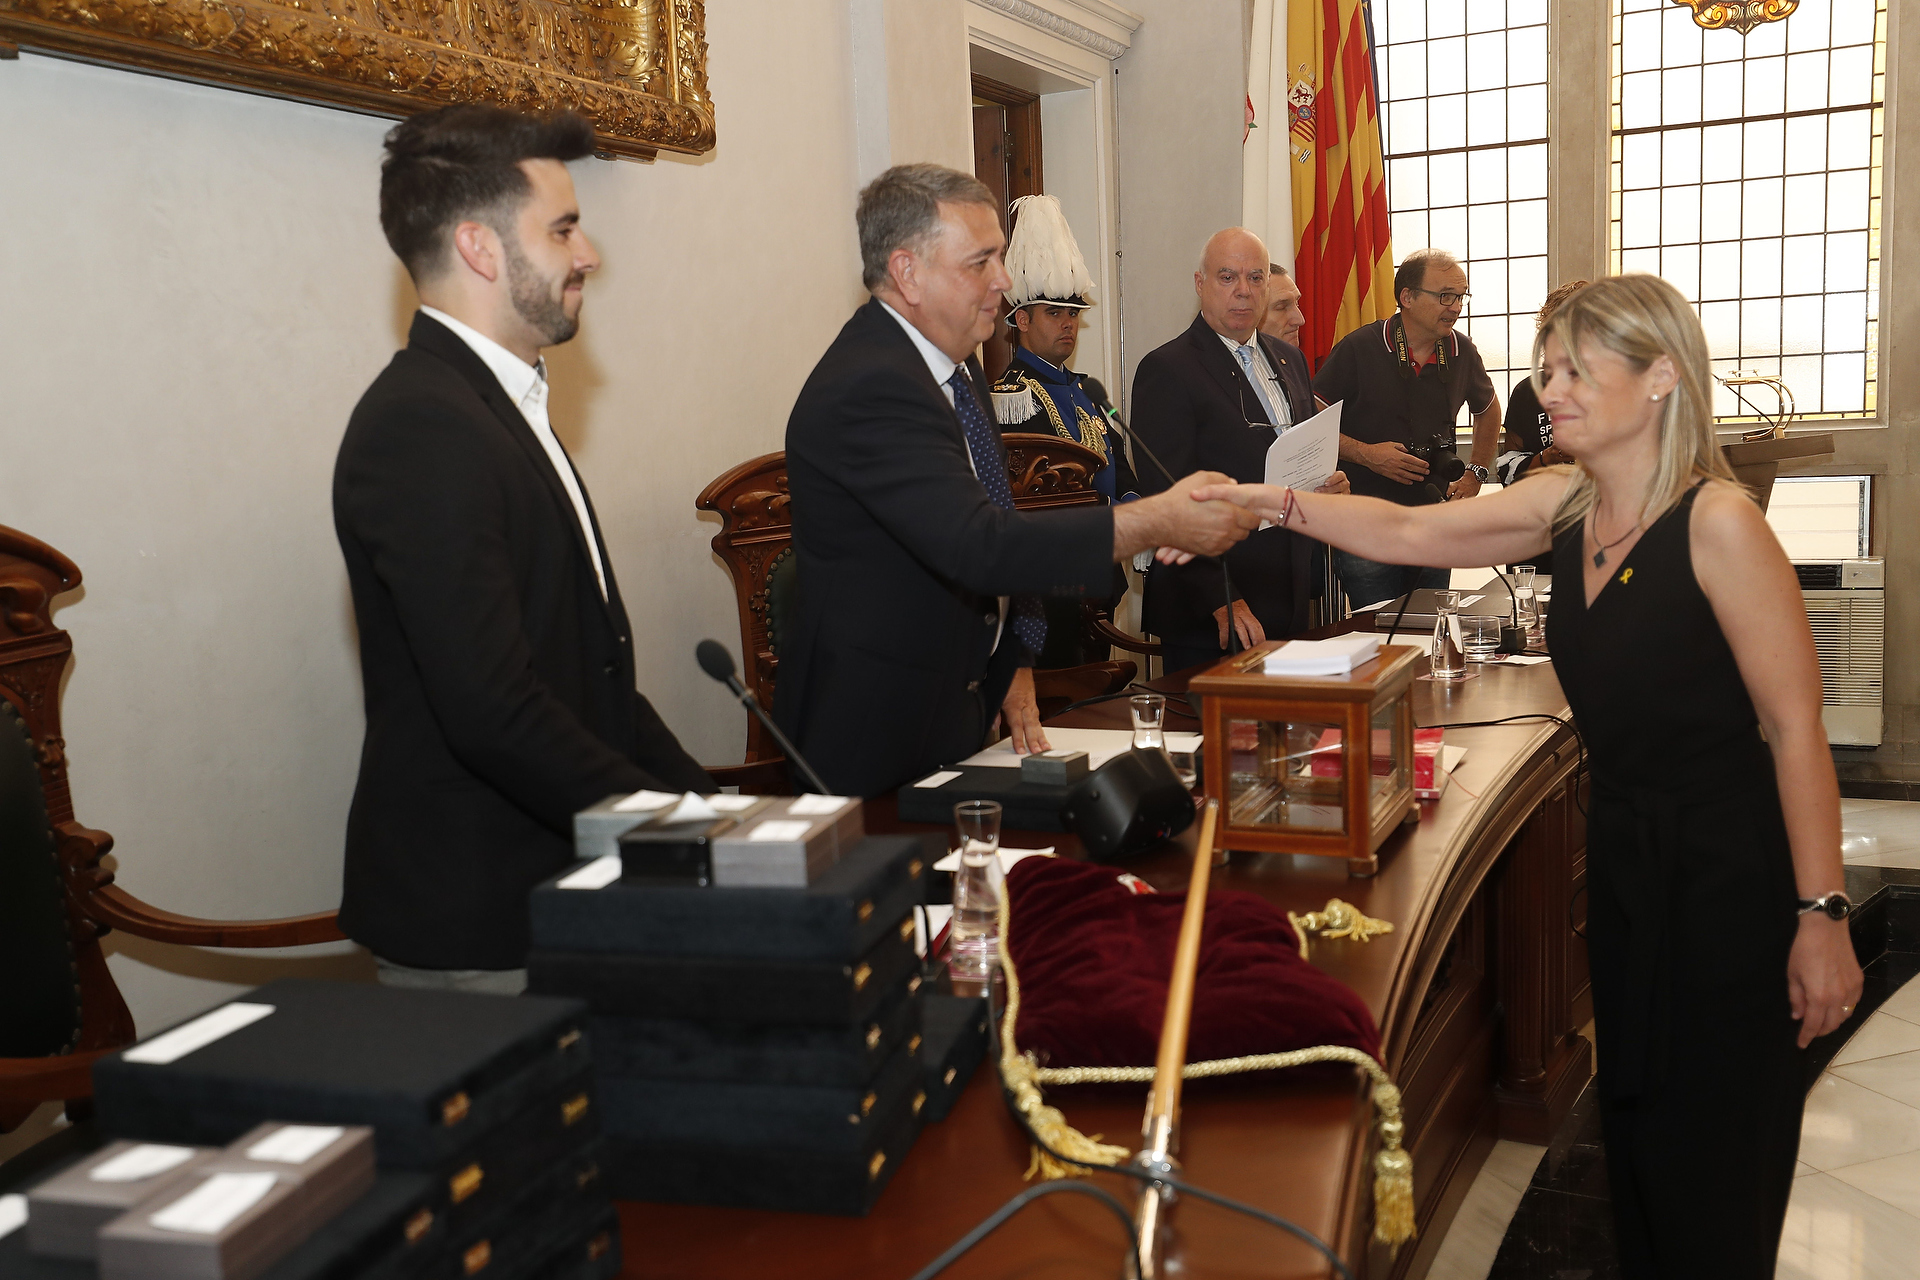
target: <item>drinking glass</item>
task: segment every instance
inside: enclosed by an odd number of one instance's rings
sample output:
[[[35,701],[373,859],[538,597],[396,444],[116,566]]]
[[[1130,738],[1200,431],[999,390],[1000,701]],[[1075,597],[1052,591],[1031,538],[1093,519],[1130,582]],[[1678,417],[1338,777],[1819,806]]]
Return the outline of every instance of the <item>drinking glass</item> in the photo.
[[[1134,695],[1130,700],[1133,731],[1132,745],[1134,749],[1165,749],[1164,732],[1165,698],[1158,694]]]
[[[1518,626],[1531,637],[1539,628],[1540,623],[1535,584],[1536,566],[1523,565],[1514,569],[1510,576],[1516,607]]]
[[[1430,675],[1437,680],[1460,680],[1466,677],[1465,663],[1460,619],[1457,612],[1459,592],[1449,591],[1434,591],[1437,615],[1432,645]]]
[[[1494,616],[1474,615],[1459,616],[1462,654],[1467,661],[1483,663],[1494,660],[1498,652],[1502,619]]]
[[[954,813],[960,844],[960,864],[954,875],[953,912],[949,935],[949,967],[956,972],[975,977],[989,974],[998,962],[999,907],[1005,880],[998,853],[1003,807],[995,801],[975,800],[956,803]]]

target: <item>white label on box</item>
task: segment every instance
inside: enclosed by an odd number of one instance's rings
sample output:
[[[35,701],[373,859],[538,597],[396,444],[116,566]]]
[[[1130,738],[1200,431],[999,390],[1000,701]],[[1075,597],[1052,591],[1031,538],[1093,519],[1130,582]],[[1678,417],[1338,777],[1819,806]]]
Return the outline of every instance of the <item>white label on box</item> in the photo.
[[[656,810],[674,802],[677,798],[675,794],[641,790],[612,805],[614,811],[623,813]]]
[[[593,860],[556,882],[557,888],[575,890],[599,890],[619,879],[622,873],[622,858],[618,855],[606,855]]]
[[[814,824],[804,821],[781,821],[764,822],[754,828],[748,838],[750,842],[789,842],[803,840]]]
[[[716,811],[722,813],[742,812],[752,807],[760,801],[760,797],[749,795],[722,794],[707,796],[705,801]]]
[[[6,1237],[26,1223],[28,1216],[28,1203],[24,1194],[8,1194],[0,1197],[0,1238]]]
[[[344,1129],[337,1126],[314,1126],[289,1124],[247,1148],[245,1154],[250,1160],[298,1165],[303,1164],[344,1136]]]
[[[216,1009],[196,1019],[126,1051],[124,1061],[155,1065],[170,1064],[212,1043],[273,1013],[275,1006],[248,1002],[234,1002]]]
[[[816,795],[804,795],[794,799],[788,807],[788,814],[795,816],[824,816],[838,813],[852,801],[847,797]]]
[[[195,1152],[191,1148],[153,1144],[143,1144],[131,1148],[99,1164],[89,1172],[89,1179],[96,1182],[119,1183],[142,1181],[172,1170],[191,1159]]]
[[[216,1235],[257,1204],[271,1192],[280,1175],[269,1172],[254,1173],[220,1173],[209,1176],[196,1189],[153,1214],[149,1220],[153,1226],[166,1230],[192,1234]]]
[[[947,770],[934,773],[913,784],[917,788],[938,788],[943,786],[947,783],[962,776],[961,772],[957,770]]]

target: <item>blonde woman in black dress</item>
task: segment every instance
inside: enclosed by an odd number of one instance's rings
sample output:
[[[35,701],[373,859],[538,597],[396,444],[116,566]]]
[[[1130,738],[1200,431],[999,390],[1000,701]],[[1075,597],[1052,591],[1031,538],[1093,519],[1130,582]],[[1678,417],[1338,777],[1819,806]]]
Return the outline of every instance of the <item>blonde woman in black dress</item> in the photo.
[[[1535,344],[1534,380],[1556,436],[1579,462],[1545,469],[1496,494],[1427,508],[1253,486],[1213,486],[1195,499],[1227,498],[1342,549],[1378,562],[1463,567],[1527,560],[1551,543],[1556,590],[1547,630],[1556,670],[1589,754],[1593,783],[1589,820],[1589,926],[1602,1114],[1620,1256],[1626,1275],[1674,1280],[1771,1278],[1794,1171],[1806,1085],[1802,1049],[1846,1020],[1862,988],[1844,914],[1838,787],[1823,728],[1817,659],[1795,574],[1754,500],[1734,481],[1713,435],[1707,350],[1696,314],[1675,289],[1655,276],[1627,274],[1587,286],[1556,310]]]

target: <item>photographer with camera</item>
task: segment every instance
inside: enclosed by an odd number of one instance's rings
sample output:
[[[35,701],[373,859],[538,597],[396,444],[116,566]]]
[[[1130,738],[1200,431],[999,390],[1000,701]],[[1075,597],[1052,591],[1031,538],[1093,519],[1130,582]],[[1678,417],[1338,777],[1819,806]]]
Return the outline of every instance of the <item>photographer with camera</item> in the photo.
[[[1340,457],[1355,493],[1384,498],[1403,505],[1423,505],[1473,496],[1490,474],[1502,425],[1498,397],[1473,342],[1455,328],[1469,296],[1466,271],[1451,254],[1431,248],[1410,254],[1394,272],[1399,311],[1387,319],[1351,332],[1335,346],[1315,376],[1315,393],[1326,404],[1344,400]],[[1382,602],[1421,587],[1445,589],[1450,574],[1443,569],[1381,564],[1335,549],[1334,568],[1353,607]],[[1456,456],[1455,425],[1461,405],[1469,407],[1473,423],[1472,461],[1464,463]]]

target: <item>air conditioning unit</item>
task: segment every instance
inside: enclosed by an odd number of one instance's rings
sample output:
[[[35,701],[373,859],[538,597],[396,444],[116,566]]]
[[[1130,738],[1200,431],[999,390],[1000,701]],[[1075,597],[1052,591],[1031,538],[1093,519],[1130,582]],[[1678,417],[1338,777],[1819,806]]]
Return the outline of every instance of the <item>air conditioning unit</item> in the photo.
[[[1816,646],[1823,687],[1823,720],[1830,745],[1877,748],[1882,742],[1884,651],[1884,562],[1879,557],[1823,561],[1794,562]]]

